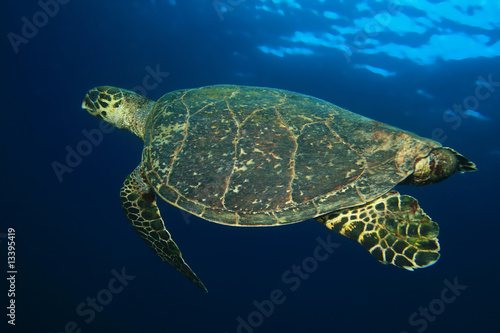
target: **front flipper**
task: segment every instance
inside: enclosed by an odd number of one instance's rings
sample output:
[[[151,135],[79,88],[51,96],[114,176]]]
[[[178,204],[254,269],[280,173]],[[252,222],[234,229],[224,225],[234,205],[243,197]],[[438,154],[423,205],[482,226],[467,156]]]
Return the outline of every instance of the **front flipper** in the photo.
[[[417,200],[410,196],[402,195],[395,191],[391,191],[383,196],[364,205],[337,211],[315,218],[330,229],[358,242],[364,246],[376,259],[383,263],[389,263],[408,270],[427,267],[435,263],[439,258],[440,247],[437,237],[439,233],[439,226],[426,215],[420,207]]]
[[[144,180],[139,166],[127,177],[121,189],[120,194],[121,202],[127,217],[134,229],[157,255],[164,261],[168,263],[183,274],[200,288],[206,292],[207,290],[201,281],[182,258],[182,254],[165,226],[156,203],[156,198],[154,190]]]

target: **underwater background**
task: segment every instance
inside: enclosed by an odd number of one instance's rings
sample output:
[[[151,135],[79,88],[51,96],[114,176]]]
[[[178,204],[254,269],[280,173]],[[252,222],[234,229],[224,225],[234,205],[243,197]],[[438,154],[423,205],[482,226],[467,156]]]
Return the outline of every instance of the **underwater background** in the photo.
[[[213,332],[217,333],[314,332],[500,332],[500,249],[499,187],[500,181],[500,6],[497,1],[440,1],[212,0],[84,1],[73,0],[5,1],[1,4],[3,83],[1,93],[2,211],[0,239],[2,278],[2,332]],[[455,175],[442,183],[423,187],[397,186],[401,193],[416,196],[425,212],[440,224],[441,259],[431,267],[411,272],[378,263],[361,245],[325,228],[314,220],[277,228],[234,228],[207,222],[160,202],[160,209],[168,227],[185,258],[210,291],[205,294],[167,264],[160,261],[130,227],[119,203],[119,190],[124,179],[140,162],[142,141],[126,130],[111,130],[79,107],[87,90],[97,85],[112,85],[137,91],[154,100],[173,90],[222,83],[262,86],[291,90],[321,98],[368,117],[438,140],[463,154],[478,165],[479,172]],[[8,265],[8,227],[15,230],[15,295],[7,296],[12,287]],[[311,263],[316,247],[333,242],[327,260]],[[15,299],[15,326],[8,323],[10,300]],[[295,268],[305,265],[308,273],[297,274]]]

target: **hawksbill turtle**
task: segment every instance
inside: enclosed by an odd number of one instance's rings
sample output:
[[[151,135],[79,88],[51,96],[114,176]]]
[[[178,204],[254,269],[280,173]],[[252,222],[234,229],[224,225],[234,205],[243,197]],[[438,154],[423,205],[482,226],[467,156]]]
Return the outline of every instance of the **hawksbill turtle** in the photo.
[[[178,270],[204,291],[205,286],[185,261],[165,225],[156,203],[156,197],[202,219],[231,226],[281,226],[314,218],[328,228],[360,243],[379,261],[410,270],[430,266],[439,259],[438,225],[423,212],[416,199],[392,190],[398,184],[425,185],[440,182],[455,173],[477,170],[475,164],[451,148],[443,147],[440,143],[370,119],[314,97],[278,89],[231,85],[214,85],[193,89],[177,90],[164,95],[156,102],[129,90],[106,86],[94,87],[85,96],[82,107],[94,116],[133,133],[144,141],[141,163],[126,179],[120,191],[121,202],[127,218],[134,229],[158,256]]]

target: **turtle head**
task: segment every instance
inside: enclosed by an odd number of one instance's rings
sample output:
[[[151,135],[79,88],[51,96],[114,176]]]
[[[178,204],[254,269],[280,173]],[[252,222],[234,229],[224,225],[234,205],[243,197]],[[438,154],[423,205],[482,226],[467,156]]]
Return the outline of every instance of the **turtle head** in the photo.
[[[443,147],[433,149],[427,156],[416,160],[413,173],[404,180],[401,184],[424,185],[441,182],[449,177],[456,172],[465,172],[476,171],[477,169],[475,164],[462,155],[450,148]]]
[[[155,103],[147,98],[132,91],[108,86],[101,86],[89,90],[83,100],[82,108],[86,109],[89,113],[113,125],[118,128],[123,128],[128,130],[142,138],[144,137],[144,131],[145,121],[150,111]]]

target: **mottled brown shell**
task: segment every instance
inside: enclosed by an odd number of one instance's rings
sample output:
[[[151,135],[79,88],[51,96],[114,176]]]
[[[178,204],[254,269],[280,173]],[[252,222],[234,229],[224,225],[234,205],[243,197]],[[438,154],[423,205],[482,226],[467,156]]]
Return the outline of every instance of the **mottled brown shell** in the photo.
[[[229,225],[277,225],[298,222],[340,209],[362,204],[380,197],[413,172],[415,160],[428,154],[432,148],[439,147],[439,143],[353,113],[325,101],[305,95],[276,89],[228,85],[218,85],[194,89],[174,91],[163,96],[156,104],[146,126],[143,168],[150,183],[164,200],[201,218]]]

